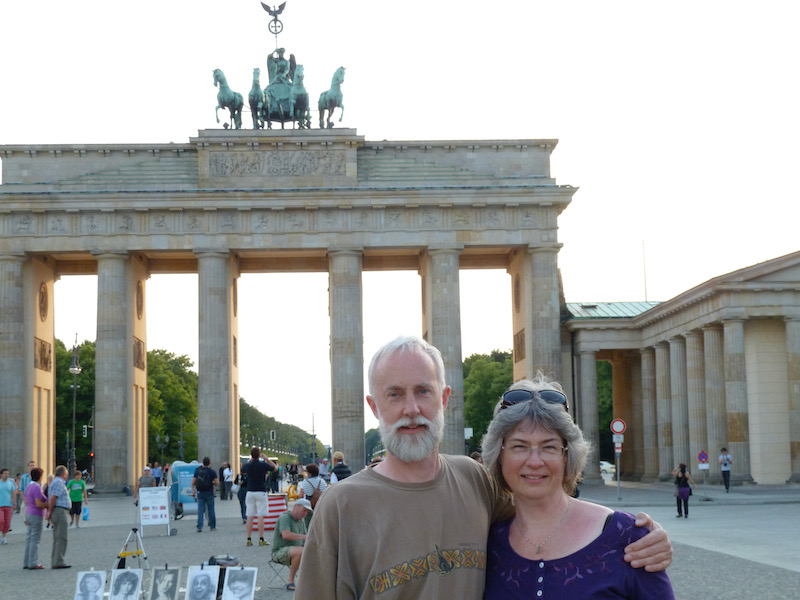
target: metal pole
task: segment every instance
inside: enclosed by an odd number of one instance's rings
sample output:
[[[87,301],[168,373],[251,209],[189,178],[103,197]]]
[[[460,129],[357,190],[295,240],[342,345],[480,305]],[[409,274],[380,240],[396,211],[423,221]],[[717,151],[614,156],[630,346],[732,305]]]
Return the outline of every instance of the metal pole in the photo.
[[[73,348],[73,354],[72,363],[68,371],[74,375],[73,384],[72,423],[71,444],[69,450],[69,477],[71,478],[76,467],[75,439],[76,415],[77,376],[81,373],[82,369],[79,365],[77,338],[76,332],[75,341]]]

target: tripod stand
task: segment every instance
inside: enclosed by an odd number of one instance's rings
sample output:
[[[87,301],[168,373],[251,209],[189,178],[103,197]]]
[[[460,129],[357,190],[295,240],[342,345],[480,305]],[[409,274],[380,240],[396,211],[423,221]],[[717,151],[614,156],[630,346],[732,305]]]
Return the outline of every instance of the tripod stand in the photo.
[[[126,559],[129,557],[135,557],[139,568],[141,568],[141,561],[143,560],[147,569],[150,570],[150,568],[144,548],[141,534],[137,528],[132,528],[127,537],[122,548],[119,553],[113,569],[122,569],[126,568]],[[135,550],[127,550],[130,543],[135,543]]]

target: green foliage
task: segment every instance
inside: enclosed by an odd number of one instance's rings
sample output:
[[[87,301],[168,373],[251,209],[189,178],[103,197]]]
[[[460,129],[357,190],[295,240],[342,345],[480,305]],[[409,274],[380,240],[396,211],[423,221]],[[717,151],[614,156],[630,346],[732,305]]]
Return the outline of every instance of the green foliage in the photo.
[[[597,384],[598,400],[599,422],[599,434],[598,449],[600,459],[614,462],[614,454],[612,436],[610,429],[610,425],[613,415],[612,364],[606,361],[597,361]]]
[[[281,462],[290,462],[295,459],[307,465],[312,459],[312,438],[306,431],[296,426],[282,423],[273,418],[263,414],[255,407],[247,403],[244,398],[240,398],[240,419],[241,429],[240,433],[243,444],[241,450],[242,455],[249,455],[251,445],[257,445],[262,448],[263,452],[271,456],[277,456]],[[313,449],[317,459],[327,456],[327,450],[323,442],[315,438]],[[275,431],[275,441],[270,440],[270,432]]]
[[[75,391],[75,432],[76,462],[78,469],[90,468],[89,452],[91,452],[93,431],[90,427],[93,414],[95,387],[95,342],[85,341],[80,345],[78,354],[81,373],[75,376],[69,372],[73,357],[72,348],[68,349],[62,341],[56,339],[55,344],[56,408],[55,444],[56,450],[56,464],[68,465],[68,450],[67,437],[72,435],[73,383],[78,382]],[[83,425],[87,425],[87,438],[82,437]]]
[[[198,375],[192,370],[193,364],[186,355],[178,356],[165,350],[156,349],[148,351],[148,433],[149,461],[171,462],[180,458],[181,428],[184,447],[183,452],[184,460],[189,461],[197,457],[197,389]]]
[[[463,362],[464,383],[465,427],[473,427],[473,437],[468,440],[470,452],[477,450],[492,418],[493,409],[502,393],[513,383],[513,365],[511,353],[495,350],[489,355],[482,355],[476,354],[469,357]]]
[[[383,449],[383,445],[380,436],[379,430],[375,428],[372,428],[365,433],[365,456],[368,464],[375,452]]]

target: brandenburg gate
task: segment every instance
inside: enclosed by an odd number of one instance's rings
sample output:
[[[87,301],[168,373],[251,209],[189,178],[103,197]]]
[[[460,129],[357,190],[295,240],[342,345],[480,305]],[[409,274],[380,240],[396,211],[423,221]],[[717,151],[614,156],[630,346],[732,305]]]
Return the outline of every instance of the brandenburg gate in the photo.
[[[288,130],[206,130],[182,144],[0,146],[4,174],[0,191],[0,453],[7,467],[20,471],[31,458],[50,473],[54,467],[55,392],[53,286],[61,275],[94,274],[98,276],[95,419],[96,475],[98,490],[117,491],[134,482],[147,458],[147,279],[153,273],[199,273],[198,454],[222,460],[239,455],[237,278],[243,273],[329,272],[330,343],[333,444],[353,465],[364,464],[364,371],[361,278],[364,270],[417,270],[422,278],[423,336],[443,352],[451,393],[443,451],[462,453],[464,420],[458,269],[503,268],[510,273],[515,379],[541,371],[559,378],[562,374],[557,219],[577,188],[558,185],[550,174],[550,157],[557,140],[367,141],[352,129]]]

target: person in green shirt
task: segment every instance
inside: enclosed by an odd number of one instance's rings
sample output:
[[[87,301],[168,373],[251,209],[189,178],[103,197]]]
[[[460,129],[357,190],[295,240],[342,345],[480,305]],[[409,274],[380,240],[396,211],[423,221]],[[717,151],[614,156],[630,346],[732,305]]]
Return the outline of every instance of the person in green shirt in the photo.
[[[80,470],[76,470],[74,474],[74,478],[66,483],[66,487],[69,493],[69,497],[72,505],[70,511],[71,520],[69,526],[74,526],[79,527],[83,501],[88,503],[88,498],[86,490],[86,485],[82,478],[82,474]]]
[[[295,576],[300,565],[307,530],[305,518],[312,510],[311,505],[308,499],[303,498],[296,501],[292,509],[280,515],[275,526],[272,545],[272,561],[289,566],[290,570],[286,590],[295,590]]]

